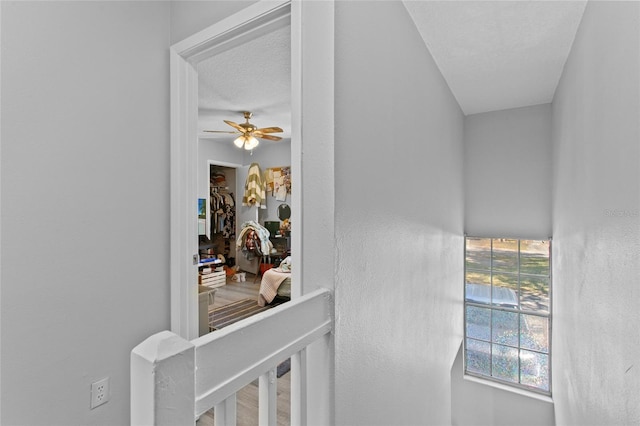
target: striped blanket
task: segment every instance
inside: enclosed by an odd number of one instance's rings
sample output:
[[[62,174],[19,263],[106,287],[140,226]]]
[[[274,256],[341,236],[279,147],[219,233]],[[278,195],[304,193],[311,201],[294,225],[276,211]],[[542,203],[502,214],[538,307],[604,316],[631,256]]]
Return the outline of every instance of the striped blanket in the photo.
[[[263,273],[258,298],[258,306],[264,306],[269,303],[271,303],[277,294],[278,289],[284,280],[291,276],[291,272],[283,272],[277,269],[269,269]]]
[[[258,206],[262,209],[266,209],[266,182],[262,174],[262,172],[258,163],[252,163],[249,168],[247,177],[245,183],[245,190],[242,202],[242,206]]]

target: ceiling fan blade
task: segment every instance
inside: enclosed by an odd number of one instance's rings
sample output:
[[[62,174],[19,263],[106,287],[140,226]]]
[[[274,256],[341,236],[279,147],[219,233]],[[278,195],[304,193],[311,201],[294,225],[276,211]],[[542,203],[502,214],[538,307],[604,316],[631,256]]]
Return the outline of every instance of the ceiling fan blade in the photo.
[[[237,134],[240,132],[230,131],[226,131],[208,130],[203,130],[203,132],[218,133],[233,134]]]
[[[280,133],[284,130],[279,127],[267,127],[265,128],[260,128],[255,130],[255,132],[266,133]]]
[[[245,129],[243,127],[236,123],[228,120],[223,120],[225,123],[233,127],[239,131],[239,132],[244,133],[245,131]]]
[[[277,141],[281,140],[282,138],[277,136],[267,135],[262,134],[262,133],[255,132],[252,134],[256,137],[270,140]]]

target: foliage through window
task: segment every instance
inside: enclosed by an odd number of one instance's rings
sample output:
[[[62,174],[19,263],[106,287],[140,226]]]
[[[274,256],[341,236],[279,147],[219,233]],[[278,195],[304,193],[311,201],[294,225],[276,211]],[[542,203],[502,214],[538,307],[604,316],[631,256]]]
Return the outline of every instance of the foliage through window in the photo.
[[[551,240],[527,240],[467,237],[465,247],[465,374],[481,377],[550,395],[551,391],[551,365],[550,361],[551,323],[551,273],[550,262]]]

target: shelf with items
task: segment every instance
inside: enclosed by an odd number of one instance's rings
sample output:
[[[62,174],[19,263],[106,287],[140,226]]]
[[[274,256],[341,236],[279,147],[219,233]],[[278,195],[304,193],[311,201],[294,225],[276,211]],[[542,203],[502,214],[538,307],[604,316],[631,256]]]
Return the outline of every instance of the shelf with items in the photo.
[[[207,274],[199,274],[199,285],[213,288],[220,287],[226,285],[226,273],[223,269],[223,271],[217,272],[214,271]]]
[[[205,263],[199,263],[198,284],[200,285],[213,288],[222,286],[226,285],[226,272],[221,262],[217,263],[211,262]]]
[[[278,236],[274,237],[269,238],[274,248],[280,254],[286,253],[290,255],[291,245],[291,241],[290,236],[285,237],[283,236]]]
[[[222,266],[226,263],[221,259],[217,257],[211,257],[209,258],[201,258],[198,264],[198,267],[201,267],[206,266],[214,268]]]
[[[225,260],[222,256],[213,254],[215,247],[214,245],[205,243],[200,243],[200,260],[198,263],[198,284],[204,286],[213,288],[226,285],[226,271],[224,270]]]

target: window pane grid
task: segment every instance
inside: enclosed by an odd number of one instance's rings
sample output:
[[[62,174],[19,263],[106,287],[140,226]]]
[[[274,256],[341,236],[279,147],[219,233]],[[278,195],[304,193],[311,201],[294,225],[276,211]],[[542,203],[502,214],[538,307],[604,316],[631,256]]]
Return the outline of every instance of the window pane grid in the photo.
[[[542,351],[531,349],[519,347],[515,345],[510,345],[501,343],[500,346],[503,346],[508,347],[514,349],[518,349],[522,351],[535,353],[537,354],[544,355],[548,355],[548,353],[544,351]],[[488,343],[491,344],[496,344],[493,341],[480,338],[471,337],[467,337],[467,340],[472,340],[478,342]]]
[[[534,311],[530,311],[523,309],[512,308],[508,308],[500,306],[495,305],[491,307],[485,304],[466,301],[465,306],[471,306],[478,307],[500,311],[519,313],[525,314],[527,315],[539,317],[550,318],[550,313],[546,312]]]
[[[550,276],[551,275],[545,274],[536,274],[520,272],[519,276],[530,277],[549,278]]]
[[[550,311],[551,276],[550,261],[550,240],[539,241],[508,239],[471,238],[467,237],[465,248],[465,372],[550,395],[550,334],[551,330]],[[486,327],[486,332],[482,332],[482,327]]]
[[[520,272],[519,276],[523,277],[544,278],[548,279],[551,276],[547,274],[537,274]],[[490,269],[480,268],[466,267],[467,272],[489,273],[492,271]],[[498,272],[500,273],[509,274],[508,272],[500,271]],[[515,275],[515,273],[512,274]]]

